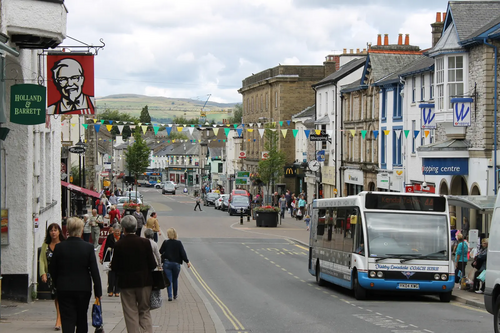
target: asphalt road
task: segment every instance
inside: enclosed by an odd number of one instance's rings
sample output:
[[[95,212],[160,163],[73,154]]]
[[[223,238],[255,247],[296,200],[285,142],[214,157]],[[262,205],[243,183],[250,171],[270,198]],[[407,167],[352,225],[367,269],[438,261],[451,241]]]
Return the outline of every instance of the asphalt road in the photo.
[[[392,332],[396,333],[439,332],[492,332],[492,317],[486,311],[456,302],[442,303],[434,296],[422,296],[411,294],[376,294],[366,301],[356,301],[351,291],[332,285],[319,287],[307,270],[307,248],[286,239],[263,233],[253,233],[234,226],[239,223],[239,217],[232,217],[211,207],[202,207],[203,211],[193,211],[195,203],[193,198],[183,195],[179,189],[176,195],[161,195],[161,190],[142,189],[146,201],[153,206],[158,215],[162,231],[172,226],[176,229],[185,247],[193,268],[187,271],[211,304],[227,332],[250,332],[255,333],[294,332]],[[184,264],[182,270],[188,270]],[[182,289],[178,293],[182,298]]]

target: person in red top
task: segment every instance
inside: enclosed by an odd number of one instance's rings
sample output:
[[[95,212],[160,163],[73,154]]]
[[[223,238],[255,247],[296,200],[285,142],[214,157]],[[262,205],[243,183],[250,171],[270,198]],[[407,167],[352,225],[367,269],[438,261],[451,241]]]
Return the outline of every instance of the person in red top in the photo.
[[[108,214],[109,214],[110,225],[112,226],[115,223],[120,223],[121,219],[121,216],[119,210],[113,205],[112,205]]]

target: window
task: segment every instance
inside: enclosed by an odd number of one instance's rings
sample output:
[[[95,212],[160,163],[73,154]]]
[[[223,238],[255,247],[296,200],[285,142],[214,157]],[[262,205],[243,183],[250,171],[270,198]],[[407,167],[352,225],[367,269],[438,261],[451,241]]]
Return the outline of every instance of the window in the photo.
[[[412,103],[415,103],[416,97],[416,78],[414,75],[412,78]]]
[[[326,125],[321,125],[321,134],[326,134]],[[321,148],[323,149],[327,149],[327,143],[326,141],[322,141],[321,144]]]
[[[450,100],[449,107],[452,110],[453,106],[451,102],[451,98],[456,97],[462,97],[464,93],[464,65],[463,56],[448,56],[448,99]]]
[[[420,100],[423,101],[425,100],[425,77],[423,73],[420,78],[421,86],[421,93]]]
[[[354,110],[353,106],[354,102],[353,103],[354,99],[354,96],[352,92],[350,95],[349,116],[351,121],[354,120]]]
[[[319,101],[318,116],[321,116],[322,114],[322,95],[323,94],[319,93],[318,100]]]
[[[396,166],[401,166],[402,164],[402,138],[401,134],[402,130],[402,127],[394,127],[392,133],[393,131],[393,165]]]
[[[386,109],[386,93],[385,89],[383,89],[381,90],[382,108],[382,113],[381,118],[382,116],[382,121],[385,121],[386,119],[387,110]]]
[[[261,93],[260,104],[260,110],[263,111],[264,105],[263,99],[263,95]]]
[[[381,129],[380,135],[381,137],[381,162],[382,168],[386,169],[387,157],[387,138],[384,132],[387,129],[384,127],[382,128]]]
[[[275,108],[279,107],[278,106],[278,93],[276,90],[275,95]]]
[[[402,115],[403,103],[404,96],[402,96],[401,92],[403,91],[404,87],[403,85],[398,85],[397,94],[397,101],[398,99],[396,113],[396,118],[401,119],[402,119]]]
[[[412,120],[412,129],[411,133],[412,137],[412,154],[415,154],[416,150],[416,140],[415,136],[416,126],[416,120]]]
[[[328,113],[328,92],[325,92],[325,113],[323,114],[327,115]]]
[[[349,146],[348,153],[348,159],[349,161],[353,161],[354,150],[353,143],[353,139],[350,133],[346,135],[350,136],[349,137],[349,141],[348,142]]]
[[[445,57],[436,59],[435,65],[436,71],[436,82],[437,98],[436,103],[437,101],[437,110],[443,110],[444,106],[444,58]]]
[[[269,97],[268,93],[265,94],[266,104],[266,110],[268,110],[269,106]]]
[[[218,166],[218,173],[223,173],[223,163],[220,163],[219,161]]]
[[[430,100],[433,100],[434,96],[434,72],[431,72],[430,75],[430,96]]]

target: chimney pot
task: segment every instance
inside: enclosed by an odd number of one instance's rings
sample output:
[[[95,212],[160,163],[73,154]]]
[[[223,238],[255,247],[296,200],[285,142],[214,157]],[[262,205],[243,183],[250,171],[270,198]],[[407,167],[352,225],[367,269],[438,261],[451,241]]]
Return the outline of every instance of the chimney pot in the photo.
[[[362,54],[363,52],[363,54],[366,53],[366,48],[363,48]]]
[[[410,45],[409,38],[410,40],[410,38],[409,34],[406,34],[405,37],[405,45]]]
[[[404,35],[400,33],[398,36],[398,45],[402,45],[403,40],[402,39],[402,35]]]
[[[350,54],[353,54],[353,49],[350,49]]]
[[[389,39],[388,34],[384,34],[384,45],[389,45]]]
[[[442,15],[442,21],[445,22],[446,16],[446,12],[443,12]]]
[[[441,22],[441,14],[442,13],[438,12],[436,14],[436,22],[439,23]]]
[[[343,54],[346,54],[347,53],[347,49],[345,47],[343,50]]]
[[[358,54],[360,53],[360,49],[358,47],[356,50],[357,55]]]
[[[378,34],[377,39],[377,44],[378,46],[382,45],[382,43],[381,34]]]

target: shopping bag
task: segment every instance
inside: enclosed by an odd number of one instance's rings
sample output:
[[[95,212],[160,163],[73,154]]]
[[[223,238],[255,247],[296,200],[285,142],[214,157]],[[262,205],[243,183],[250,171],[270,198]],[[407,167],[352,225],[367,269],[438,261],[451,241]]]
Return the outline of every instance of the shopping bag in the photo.
[[[99,328],[103,325],[102,314],[102,310],[99,297],[98,299],[97,297],[94,304],[93,303],[92,312],[92,326],[98,328]]]
[[[152,272],[153,282],[152,289],[155,290],[160,290],[170,286],[170,282],[165,273],[163,270],[155,270]]]
[[[150,308],[151,310],[160,308],[162,305],[162,299],[161,290],[153,290],[151,291],[150,302]]]
[[[110,271],[111,269],[111,263],[113,255],[113,249],[109,248],[108,248],[104,256],[103,267],[103,271]]]
[[[485,282],[485,280],[486,270],[484,270],[478,275],[477,279],[483,282]]]

